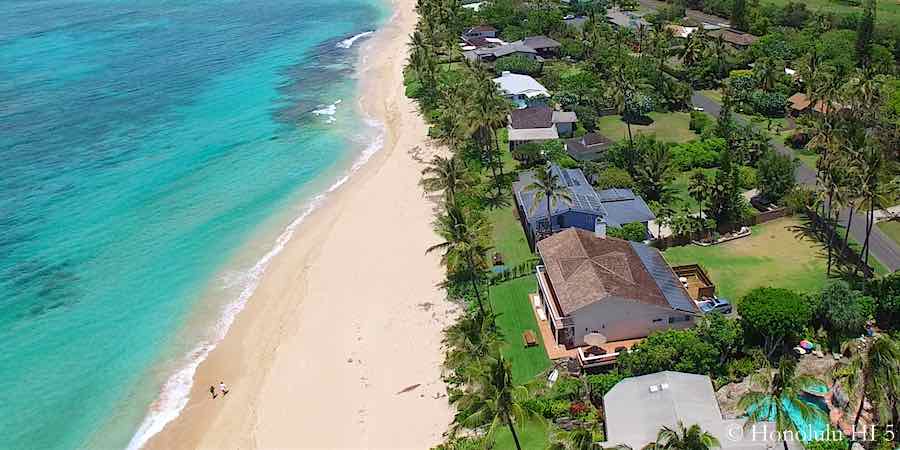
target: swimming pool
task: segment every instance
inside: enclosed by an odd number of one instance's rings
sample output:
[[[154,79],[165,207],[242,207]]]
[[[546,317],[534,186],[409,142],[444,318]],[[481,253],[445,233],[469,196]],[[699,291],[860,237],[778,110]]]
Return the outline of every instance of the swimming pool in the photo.
[[[801,439],[805,442],[808,442],[819,439],[826,435],[829,426],[828,417],[829,409],[823,398],[819,396],[804,393],[800,395],[802,401],[823,413],[813,417],[808,421],[804,420],[800,412],[789,402],[783,398],[781,399],[782,405],[797,428]],[[769,414],[764,414],[767,420],[774,421],[775,417],[775,410],[774,405],[771,405],[771,400],[767,399],[747,411],[752,413],[758,406],[766,409]],[[828,389],[826,386],[822,386],[827,394]],[[815,393],[820,393],[817,387]]]

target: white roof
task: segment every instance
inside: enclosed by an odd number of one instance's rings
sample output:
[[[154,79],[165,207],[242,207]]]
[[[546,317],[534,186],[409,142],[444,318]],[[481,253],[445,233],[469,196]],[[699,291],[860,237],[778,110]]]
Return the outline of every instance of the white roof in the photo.
[[[573,123],[577,122],[577,116],[575,112],[571,111],[557,111],[555,109],[552,113],[552,123]]]
[[[509,127],[508,141],[537,141],[550,140],[559,138],[557,130],[555,126],[552,126],[548,128],[514,129]]]
[[[512,73],[508,72],[504,72],[501,77],[496,78],[493,80],[504,93],[515,96],[519,95],[523,95],[529,98],[544,96],[549,96],[549,92],[543,86],[530,76]]]
[[[667,371],[625,379],[612,388],[603,398],[606,412],[607,435],[608,445],[625,444],[638,449],[655,440],[661,427],[666,426],[674,429],[681,421],[687,428],[696,423],[719,439],[722,449],[733,450],[765,450],[773,443],[760,437],[753,438],[752,429],[742,433],[744,419],[726,420],[722,417],[710,378],[704,375]],[[765,428],[766,424],[758,424],[753,427]]]

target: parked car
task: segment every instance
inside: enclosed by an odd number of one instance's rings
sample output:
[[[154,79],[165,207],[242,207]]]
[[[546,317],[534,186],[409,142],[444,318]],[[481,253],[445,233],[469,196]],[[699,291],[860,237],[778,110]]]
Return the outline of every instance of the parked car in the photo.
[[[703,107],[695,106],[692,108],[694,111],[701,112],[705,111]]]
[[[698,302],[700,309],[705,313],[716,311],[726,315],[732,313],[733,307],[729,300],[723,298],[713,297],[711,298],[706,298]]]

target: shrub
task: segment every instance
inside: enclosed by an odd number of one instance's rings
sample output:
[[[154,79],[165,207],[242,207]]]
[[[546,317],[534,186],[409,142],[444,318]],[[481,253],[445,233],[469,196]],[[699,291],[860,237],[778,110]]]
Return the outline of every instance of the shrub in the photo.
[[[589,412],[590,408],[586,404],[582,402],[575,402],[570,405],[569,411],[570,417],[578,417],[583,415]]]
[[[536,414],[546,418],[551,418],[551,399],[544,397],[537,397],[535,398],[531,398],[525,401],[523,406],[528,410],[533,412]]]
[[[708,115],[702,112],[696,111],[691,111],[690,116],[689,129],[701,135],[705,129],[713,124],[712,118]]]
[[[770,149],[763,156],[758,163],[758,173],[756,185],[763,197],[772,202],[779,202],[793,189],[796,184],[794,172],[799,162],[787,156],[780,155]]]
[[[636,242],[641,242],[645,240],[647,235],[645,226],[641,223],[632,223],[622,226],[621,228],[617,227],[610,227],[607,232],[609,236]]]
[[[566,400],[554,400],[550,402],[549,413],[549,417],[545,416],[546,418],[554,419],[568,416],[570,409],[570,402]]]
[[[681,330],[671,329],[653,334],[634,347],[632,351],[618,356],[619,367],[622,372],[632,376],[636,376],[668,370],[699,374],[708,374],[718,363],[719,354],[715,347],[701,340],[693,330]]]
[[[625,189],[630,189],[634,187],[634,182],[631,176],[626,170],[615,167],[609,167],[599,172],[595,185],[599,190],[616,188]]]
[[[749,102],[756,113],[768,117],[782,117],[785,115],[788,96],[780,92],[769,92],[757,89],[752,92],[749,97]]]
[[[767,355],[771,355],[784,344],[786,340],[793,337],[810,322],[812,315],[811,305],[802,296],[790,290],[781,288],[762,287],[753,289],[738,301],[738,310],[741,316],[741,323],[746,333],[761,340]]]
[[[535,75],[540,73],[542,65],[541,63],[532,59],[523,56],[515,55],[498,58],[495,64],[495,70],[499,73],[504,71],[508,71],[514,73],[528,75]]]
[[[612,371],[607,373],[591,375],[587,375],[587,381],[590,391],[591,400],[596,404],[600,404],[604,395],[610,390],[620,381],[625,377],[617,371]]]
[[[726,364],[725,370],[729,378],[734,382],[739,382],[759,369],[759,367],[753,359],[749,357],[742,357],[744,358],[735,359],[728,361]]]
[[[688,142],[672,146],[670,150],[674,164],[682,171],[686,171],[696,168],[710,168],[718,166],[721,157],[721,153],[725,147],[725,139],[715,138]]]
[[[569,377],[560,377],[553,386],[552,391],[552,398],[557,399],[563,399],[573,401],[581,399],[583,396],[583,392],[584,386],[581,380],[573,377]]]
[[[811,138],[807,133],[796,131],[790,136],[786,138],[786,143],[791,147],[795,149],[800,149],[805,147]]]
[[[746,190],[753,189],[757,187],[757,169],[749,166],[739,166],[739,183],[741,187]]]

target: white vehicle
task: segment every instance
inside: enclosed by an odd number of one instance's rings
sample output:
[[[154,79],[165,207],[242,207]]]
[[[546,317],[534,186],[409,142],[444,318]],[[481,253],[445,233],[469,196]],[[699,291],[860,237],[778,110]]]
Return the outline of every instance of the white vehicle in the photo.
[[[704,110],[704,108],[703,107],[695,106],[692,108],[694,111],[703,112]]]

